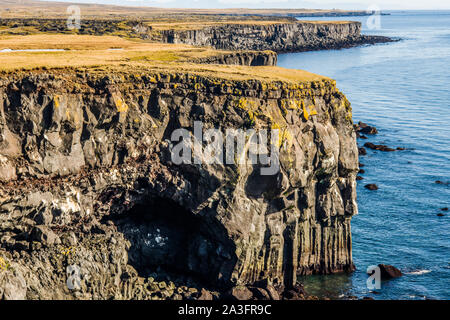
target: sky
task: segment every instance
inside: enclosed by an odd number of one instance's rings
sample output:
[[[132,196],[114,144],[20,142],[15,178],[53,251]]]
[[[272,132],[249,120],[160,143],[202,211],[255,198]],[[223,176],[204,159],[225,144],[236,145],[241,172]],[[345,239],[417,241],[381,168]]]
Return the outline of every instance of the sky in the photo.
[[[382,10],[391,10],[450,9],[450,0],[356,0],[309,0],[305,1],[299,0],[60,0],[58,1],[85,3],[100,3],[122,5],[134,5],[158,7],[175,8],[247,8],[305,8],[328,9],[336,8],[350,10],[365,10],[374,6],[378,7]]]

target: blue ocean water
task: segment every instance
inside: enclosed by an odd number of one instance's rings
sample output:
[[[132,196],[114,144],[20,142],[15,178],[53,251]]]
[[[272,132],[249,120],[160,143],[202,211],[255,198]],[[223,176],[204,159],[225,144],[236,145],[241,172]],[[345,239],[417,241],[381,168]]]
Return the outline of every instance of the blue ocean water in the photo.
[[[450,299],[450,212],[443,212],[441,208],[450,207],[450,185],[435,184],[435,180],[450,181],[450,11],[397,11],[388,16],[381,16],[381,30],[367,30],[367,17],[355,17],[350,19],[362,21],[365,34],[375,34],[401,38],[401,42],[339,50],[284,54],[279,56],[279,66],[306,70],[333,78],[352,103],[354,122],[363,121],[378,128],[379,134],[366,140],[357,141],[359,145],[369,142],[385,144],[392,147],[406,147],[407,151],[389,152],[369,151],[360,160],[365,166],[364,180],[358,182],[358,194],[359,214],[352,219],[353,245],[353,258],[358,270],[351,275],[313,276],[302,279],[310,293],[339,297],[354,295],[359,297],[370,296],[376,299]],[[405,273],[404,277],[382,283],[381,289],[376,294],[367,289],[366,267],[380,263],[391,264],[401,269]],[[380,187],[378,191],[365,190],[364,184],[375,183]],[[327,20],[348,20],[348,18],[327,18]],[[445,217],[436,216],[442,212]]]

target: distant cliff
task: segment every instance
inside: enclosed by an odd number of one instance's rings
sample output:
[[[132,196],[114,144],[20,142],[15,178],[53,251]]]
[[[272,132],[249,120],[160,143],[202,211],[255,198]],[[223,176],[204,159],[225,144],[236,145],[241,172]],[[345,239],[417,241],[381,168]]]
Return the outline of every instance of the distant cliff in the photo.
[[[190,30],[179,30],[173,29],[161,30],[161,41],[169,43],[177,43],[188,44],[198,46],[210,46],[217,49],[236,50],[271,50],[277,52],[306,51],[312,50],[335,49],[349,47],[368,43],[387,42],[392,40],[388,38],[379,36],[365,36],[361,35],[361,22],[330,22],[326,23],[306,22],[288,23],[252,24],[229,24],[209,26]]]
[[[350,220],[357,212],[355,179],[358,169],[358,153],[349,102],[330,79],[295,81],[232,80],[214,76],[201,76],[190,73],[144,72],[133,70],[126,72],[78,71],[67,69],[54,71],[37,71],[26,74],[2,74],[0,84],[0,214],[0,298],[59,299],[67,298],[92,299],[180,299],[196,291],[182,284],[192,285],[190,277],[215,288],[252,284],[265,279],[279,286],[292,287],[298,274],[325,274],[353,270]],[[229,165],[174,165],[168,155],[169,145],[167,141],[174,129],[185,128],[192,132],[194,120],[213,128],[276,128],[282,131],[279,147],[281,170],[273,176],[261,176],[258,168],[249,164]],[[178,274],[179,284],[154,281],[165,274]],[[68,287],[69,279],[77,275],[76,289]],[[276,68],[266,71],[275,77]]]

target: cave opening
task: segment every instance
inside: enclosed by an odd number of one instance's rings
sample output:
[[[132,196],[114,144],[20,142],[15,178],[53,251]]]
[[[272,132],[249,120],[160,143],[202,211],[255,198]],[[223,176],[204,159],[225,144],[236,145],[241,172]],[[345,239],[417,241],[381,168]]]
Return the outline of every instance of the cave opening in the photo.
[[[156,276],[162,279],[170,275],[171,278],[184,279],[180,282],[189,281],[199,283],[209,286],[220,287],[229,286],[232,268],[236,261],[234,257],[235,248],[232,242],[228,237],[225,229],[216,219],[196,215],[173,200],[154,196],[146,198],[143,202],[135,204],[128,212],[109,217],[126,239],[130,241],[131,245],[128,251],[128,263],[143,277]]]

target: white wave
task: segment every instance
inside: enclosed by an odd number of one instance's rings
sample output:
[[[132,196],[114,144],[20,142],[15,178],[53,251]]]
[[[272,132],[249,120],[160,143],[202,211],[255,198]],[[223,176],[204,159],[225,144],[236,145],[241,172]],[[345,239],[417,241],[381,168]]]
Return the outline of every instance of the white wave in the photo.
[[[431,272],[431,270],[427,270],[425,269],[423,270],[417,270],[409,272],[404,273],[406,274],[411,275],[421,275],[426,274]]]

